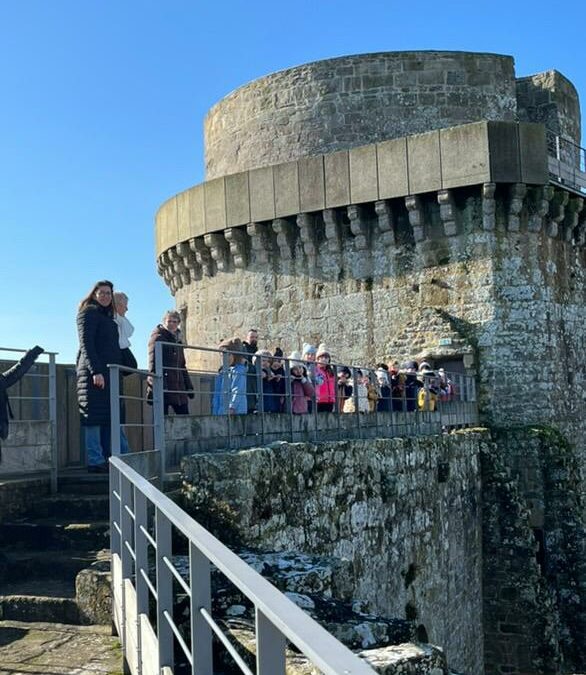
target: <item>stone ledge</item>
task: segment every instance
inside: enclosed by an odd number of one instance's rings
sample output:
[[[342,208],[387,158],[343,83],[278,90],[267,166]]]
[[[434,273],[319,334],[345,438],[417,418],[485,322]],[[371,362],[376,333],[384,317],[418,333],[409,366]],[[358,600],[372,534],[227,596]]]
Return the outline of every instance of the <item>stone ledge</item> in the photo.
[[[295,216],[300,212],[310,212],[466,186],[497,182],[545,185],[549,182],[545,128],[540,124],[484,121],[434,131],[285,163],[219,177],[195,186],[174,196],[161,206],[156,216],[156,248],[157,256],[179,242],[251,223]]]

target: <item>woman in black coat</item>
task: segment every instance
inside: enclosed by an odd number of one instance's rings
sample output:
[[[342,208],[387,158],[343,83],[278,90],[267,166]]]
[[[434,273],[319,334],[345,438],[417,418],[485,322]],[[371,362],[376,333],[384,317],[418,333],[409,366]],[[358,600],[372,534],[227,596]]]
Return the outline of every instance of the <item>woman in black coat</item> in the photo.
[[[84,433],[88,468],[90,472],[107,472],[107,460],[110,454],[110,400],[108,364],[120,364],[122,359],[119,344],[118,327],[114,320],[113,285],[110,281],[98,281],[90,292],[80,303],[77,321],[80,347],[77,360],[77,389],[79,409]]]

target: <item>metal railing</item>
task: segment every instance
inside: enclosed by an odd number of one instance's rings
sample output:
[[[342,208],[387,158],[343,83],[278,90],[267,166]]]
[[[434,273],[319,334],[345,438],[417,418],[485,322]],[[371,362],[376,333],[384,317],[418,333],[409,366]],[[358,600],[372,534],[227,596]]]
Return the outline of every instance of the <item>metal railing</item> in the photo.
[[[367,663],[354,654],[169,499],[128,463],[153,464],[153,455],[160,460],[159,453],[139,453],[125,458],[113,456],[110,460],[110,491],[113,617],[130,672],[134,675],[173,673],[178,661],[193,674],[210,675],[214,672],[212,638],[216,637],[243,674],[250,675],[281,675],[285,673],[287,640],[291,642],[325,675],[366,675],[374,672]],[[251,670],[242,654],[213,614],[211,575],[212,565],[237,587],[255,607],[256,671]],[[173,563],[173,541],[177,532],[186,539],[189,558],[189,578],[184,578]],[[189,620],[180,623],[174,610],[179,592],[187,597],[189,604]]]
[[[39,358],[46,357],[48,362],[35,364],[8,393],[14,418],[9,422],[47,422],[47,438],[50,449],[50,458],[48,468],[47,463],[39,464],[34,461],[27,461],[26,448],[19,448],[19,461],[10,467],[3,467],[0,458],[0,475],[5,476],[49,472],[50,476],[51,491],[56,493],[58,478],[57,417],[56,353],[44,351]],[[8,356],[0,359],[5,366],[3,371],[15,364],[28,350],[19,348],[0,347],[0,357]]]
[[[551,180],[582,193],[586,193],[586,150],[567,139],[562,137],[547,128],[546,133],[548,153],[548,168]]]
[[[292,362],[285,357],[271,357],[276,369],[259,358],[254,364],[250,354],[221,351],[213,348],[184,345],[180,348],[191,353],[202,366],[188,371],[170,366],[164,357],[164,349],[177,349],[177,343],[156,342],[155,347],[155,369],[153,387],[153,413],[159,433],[154,447],[162,453],[165,472],[177,471],[181,458],[188,453],[245,448],[278,440],[311,441],[438,434],[447,429],[475,425],[478,421],[475,381],[473,377],[459,373],[446,373],[429,377],[413,372],[396,373],[386,388],[377,383],[377,370],[331,363],[331,379],[334,393],[325,404],[318,390],[320,373],[316,364]],[[181,421],[182,415],[165,418],[163,414],[171,411],[171,401],[180,402],[191,419],[198,418],[195,426]],[[172,380],[181,381],[187,371],[190,377],[186,385],[172,389],[164,384]],[[298,391],[302,376],[311,385],[303,395]],[[182,378],[170,377],[172,371],[183,371]],[[306,398],[307,411],[299,398]],[[341,381],[345,376],[348,384],[342,386]],[[239,367],[234,360],[245,361]]]

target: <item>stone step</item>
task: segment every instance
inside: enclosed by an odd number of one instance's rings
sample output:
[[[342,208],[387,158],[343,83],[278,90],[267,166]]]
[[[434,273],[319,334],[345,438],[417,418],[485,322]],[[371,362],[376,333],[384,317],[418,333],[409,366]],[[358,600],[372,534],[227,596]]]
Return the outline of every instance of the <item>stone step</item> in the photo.
[[[39,519],[35,522],[23,522],[5,523],[0,525],[0,547],[5,552],[12,550],[76,549],[98,550],[109,546],[109,521],[81,522],[70,522],[57,519]]]
[[[86,521],[97,520],[107,520],[109,516],[109,499],[107,494],[74,494],[65,494],[61,493],[37,501],[24,515],[29,519],[46,518],[60,518],[65,517],[79,519]]]
[[[58,483],[58,493],[62,494],[89,495],[108,494],[109,482],[109,474],[94,474],[88,473],[86,469],[81,470],[70,471],[59,476]]]
[[[48,578],[74,580],[79,571],[93,564],[100,556],[100,552],[70,549],[63,551],[52,551],[49,556],[46,551],[8,551],[0,557],[0,594],[6,594],[4,588],[6,584],[14,582],[22,582],[32,578],[42,579],[44,584]]]
[[[0,620],[6,620],[30,622],[48,622],[72,624],[79,624],[79,613],[75,598],[28,595],[18,595],[0,595]]]

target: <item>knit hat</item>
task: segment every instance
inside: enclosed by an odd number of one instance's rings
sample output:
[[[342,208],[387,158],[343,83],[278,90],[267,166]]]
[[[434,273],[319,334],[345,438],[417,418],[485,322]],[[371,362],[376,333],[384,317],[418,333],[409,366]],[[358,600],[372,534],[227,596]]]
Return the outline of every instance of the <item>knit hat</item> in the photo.
[[[304,343],[303,346],[302,351],[302,355],[311,354],[315,354],[316,350],[315,346],[309,343]]]
[[[325,355],[330,356],[330,352],[329,351],[326,347],[324,343],[321,343],[317,349],[316,358],[318,358],[321,356]]]
[[[425,361],[422,361],[419,366],[419,371],[430,370],[431,370],[431,367],[429,363]]]
[[[280,358],[283,357],[283,351],[280,347],[276,347],[274,351],[274,357]]]
[[[290,367],[294,367],[300,365],[301,365],[302,360],[302,356],[299,351],[293,351],[289,356],[288,358],[290,362]]]
[[[416,361],[407,361],[403,363],[403,369],[407,370],[414,369],[412,370],[416,370],[418,369],[418,365]]]

